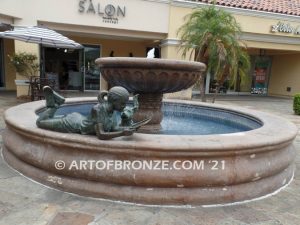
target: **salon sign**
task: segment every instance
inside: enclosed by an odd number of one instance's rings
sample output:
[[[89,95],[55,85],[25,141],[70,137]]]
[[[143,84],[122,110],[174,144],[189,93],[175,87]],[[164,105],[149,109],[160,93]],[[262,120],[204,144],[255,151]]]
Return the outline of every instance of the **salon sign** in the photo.
[[[300,35],[300,26],[292,26],[288,23],[286,23],[279,21],[276,25],[272,25],[271,28],[271,32],[276,33],[276,32],[283,33],[289,33],[297,35]]]
[[[92,1],[94,0],[80,0],[78,4],[78,11],[83,14],[92,14],[96,15],[100,17],[104,23],[107,23],[118,24],[119,20],[119,18],[125,17],[126,15],[126,7],[124,6],[112,4],[96,3]]]

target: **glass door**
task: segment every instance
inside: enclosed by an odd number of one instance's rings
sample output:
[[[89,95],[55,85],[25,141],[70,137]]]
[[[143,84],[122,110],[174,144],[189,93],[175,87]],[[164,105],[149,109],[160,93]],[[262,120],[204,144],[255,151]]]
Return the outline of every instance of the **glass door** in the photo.
[[[99,91],[100,89],[100,72],[99,68],[95,65],[95,60],[100,57],[100,46],[88,45],[84,45],[84,75],[85,73],[84,80],[85,90],[95,90]]]

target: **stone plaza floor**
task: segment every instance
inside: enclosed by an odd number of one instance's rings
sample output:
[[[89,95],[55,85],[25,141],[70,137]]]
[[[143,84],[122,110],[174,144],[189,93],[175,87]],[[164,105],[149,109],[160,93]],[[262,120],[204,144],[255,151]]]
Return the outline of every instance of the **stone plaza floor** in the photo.
[[[294,180],[290,185],[276,195],[261,200],[239,205],[220,207],[204,208],[200,206],[192,208],[184,208],[154,207],[99,200],[76,196],[66,193],[47,188],[24,177],[8,167],[0,156],[0,225],[244,225],[300,225],[300,134],[298,134],[294,143],[297,151],[297,155],[295,160],[296,166],[296,171]],[[300,129],[300,116],[293,115],[292,106],[292,100],[287,98],[247,96],[220,96],[217,100],[217,104],[236,105],[272,113],[283,117],[295,123]],[[0,92],[0,146],[2,142],[1,134],[5,128],[5,124],[3,120],[3,113],[9,107],[25,102],[17,99],[13,93]]]

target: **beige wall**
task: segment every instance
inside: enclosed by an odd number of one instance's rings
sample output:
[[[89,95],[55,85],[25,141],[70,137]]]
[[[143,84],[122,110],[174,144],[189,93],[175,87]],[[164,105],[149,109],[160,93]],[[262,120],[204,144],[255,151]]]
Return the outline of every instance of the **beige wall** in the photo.
[[[16,73],[12,66],[9,64],[9,60],[8,55],[12,55],[14,52],[15,51],[14,46],[14,40],[4,39],[4,63],[5,81],[5,89],[8,90],[16,90],[15,80],[16,78]]]
[[[193,51],[191,55],[191,50],[184,58],[182,55],[182,49],[177,45],[164,45],[166,46],[161,46],[161,56],[162,58],[171,59],[185,60],[189,60],[193,61],[194,59],[194,53]]]
[[[108,28],[154,32],[167,33],[169,21],[169,4],[163,1],[127,0],[92,0],[93,5],[97,13],[90,12],[86,12],[89,6],[90,0],[84,1],[83,5],[85,9],[84,12],[80,12],[80,8],[79,5],[81,1],[67,0],[60,1],[46,0],[28,0],[24,1],[16,0],[1,0],[0,14],[4,14],[22,18],[21,22],[25,25],[30,25],[31,21],[49,22],[65,24],[74,24],[84,26],[90,26]],[[120,6],[121,8],[125,7],[125,17],[121,16],[118,17],[119,22],[117,24],[107,23],[103,21],[102,16],[98,15],[98,2],[100,5],[100,11],[103,12],[106,5],[111,4],[115,6],[115,7]],[[22,22],[25,18],[26,21]]]
[[[171,6],[170,9],[170,18],[171,24],[170,22],[169,29],[168,38],[177,38],[177,33],[178,29],[185,21],[185,16],[192,12],[192,9],[190,8],[185,8],[173,6]]]
[[[267,49],[274,50],[281,50],[286,51],[284,50],[295,51],[299,51],[300,53],[300,44],[297,45],[293,44],[289,44],[271,43],[259,41],[244,41],[245,45],[246,43],[247,48]],[[298,38],[300,38],[299,36]]]
[[[299,40],[300,36],[295,34],[278,32],[275,33],[271,32],[271,26],[276,24],[280,21],[287,23],[294,27],[300,26],[300,17],[298,20],[299,22],[289,21],[289,20],[269,18],[261,16],[253,16],[236,14],[232,13],[235,17],[240,25],[245,35],[242,37],[247,46],[253,48],[271,49],[284,50],[289,50],[300,51],[300,43],[292,43]],[[187,15],[193,11],[193,8],[189,7],[170,6],[170,21],[172,21],[169,26],[168,39],[177,39],[179,38],[177,34],[179,28],[184,24],[186,15]],[[244,37],[250,34],[255,35],[254,40],[252,36],[250,41],[249,37]],[[197,4],[194,5],[196,8]]]
[[[300,93],[300,52],[299,54],[281,55],[274,56],[272,62],[271,76],[270,77],[268,94],[271,95],[276,95],[291,96],[295,94],[296,93]],[[291,92],[287,92],[286,89],[287,87],[291,87]]]
[[[114,51],[114,56],[117,57],[125,57],[129,56],[129,53],[133,53],[134,57],[145,57],[146,55],[146,51],[147,43],[143,41],[133,41],[117,40],[113,40],[97,38],[80,37],[76,36],[69,36],[71,39],[82,44],[87,44],[100,45],[101,47],[101,57],[107,57],[110,55],[111,51]]]

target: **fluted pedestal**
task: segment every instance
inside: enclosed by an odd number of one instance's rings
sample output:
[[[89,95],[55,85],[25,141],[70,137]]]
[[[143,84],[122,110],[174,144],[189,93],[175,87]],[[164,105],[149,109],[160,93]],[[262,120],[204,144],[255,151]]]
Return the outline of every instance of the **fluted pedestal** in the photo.
[[[163,113],[161,108],[162,106],[162,102],[163,94],[158,94],[148,93],[146,94],[139,94],[139,110],[135,113],[134,117],[134,121],[140,121],[146,118],[151,117],[152,117],[151,121],[146,125],[141,127],[138,132],[147,133],[155,133],[159,132],[161,128],[160,124],[163,118]]]

